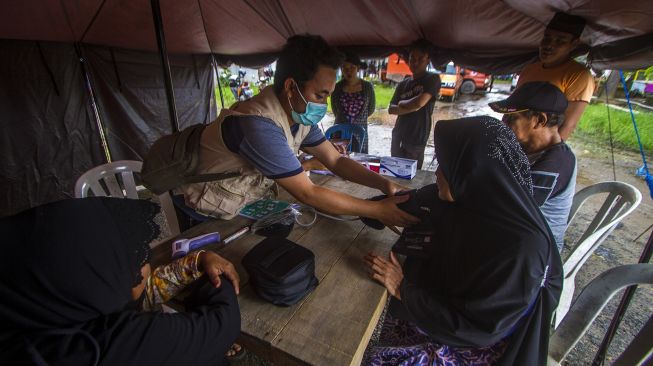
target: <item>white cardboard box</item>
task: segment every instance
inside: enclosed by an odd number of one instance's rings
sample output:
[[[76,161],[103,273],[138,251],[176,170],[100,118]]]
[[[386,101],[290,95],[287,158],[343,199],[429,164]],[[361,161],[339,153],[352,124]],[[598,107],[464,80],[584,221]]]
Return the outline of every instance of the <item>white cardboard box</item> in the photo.
[[[415,176],[417,168],[417,162],[416,160],[393,157],[382,157],[380,164],[380,174],[395,177],[406,179],[411,179]]]

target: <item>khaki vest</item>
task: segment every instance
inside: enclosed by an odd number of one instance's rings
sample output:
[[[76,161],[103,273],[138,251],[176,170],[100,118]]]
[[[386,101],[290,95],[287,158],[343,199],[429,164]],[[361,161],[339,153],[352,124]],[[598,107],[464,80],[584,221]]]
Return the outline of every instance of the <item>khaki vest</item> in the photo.
[[[236,216],[245,205],[265,197],[276,197],[277,189],[275,182],[265,177],[244,159],[227,148],[222,138],[222,124],[225,118],[232,115],[249,115],[265,117],[271,120],[284,131],[288,145],[297,156],[302,142],[310,130],[309,126],[301,125],[294,138],[291,133],[286,114],[277,97],[272,86],[268,86],[252,99],[236,104],[229,109],[223,109],[216,120],[208,125],[202,133],[200,145],[200,159],[197,174],[239,172],[241,176],[223,180],[210,182],[189,184],[182,187],[186,204],[202,214],[223,219],[230,219]]]

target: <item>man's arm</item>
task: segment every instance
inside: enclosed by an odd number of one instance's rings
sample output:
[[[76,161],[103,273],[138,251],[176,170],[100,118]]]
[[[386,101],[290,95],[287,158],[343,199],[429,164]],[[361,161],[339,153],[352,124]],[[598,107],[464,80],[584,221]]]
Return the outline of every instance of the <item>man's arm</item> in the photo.
[[[433,96],[431,93],[424,92],[412,98],[407,100],[401,101],[395,105],[390,105],[388,111],[391,114],[401,115],[414,112],[420,109],[426,105],[430,101]]]
[[[388,195],[393,195],[398,192],[407,188],[397,184],[376,173],[373,172],[353,160],[339,154],[329,141],[325,141],[318,145],[313,147],[306,147],[305,150],[310,154],[317,158],[325,167],[337,175],[347,180],[373,188],[375,188]]]
[[[313,184],[311,180],[304,174],[298,174],[293,176],[284,178],[277,179],[276,182],[298,200],[323,212],[334,214],[360,216],[368,217],[377,219],[387,225],[392,225],[405,227],[420,221],[418,219],[398,208],[397,204],[408,200],[408,195],[392,197],[379,201],[370,201],[357,198],[323,187]]]
[[[574,102],[569,102],[568,107],[565,113],[565,120],[562,126],[559,127],[559,133],[564,142],[571,136],[571,135],[575,129],[588,103],[584,101],[572,101]]]

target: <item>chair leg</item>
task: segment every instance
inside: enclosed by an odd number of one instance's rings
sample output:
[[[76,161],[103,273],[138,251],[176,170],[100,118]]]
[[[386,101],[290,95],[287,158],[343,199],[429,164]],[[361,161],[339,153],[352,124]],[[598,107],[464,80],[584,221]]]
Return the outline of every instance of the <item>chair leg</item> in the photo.
[[[573,277],[571,278],[566,278],[563,284],[563,288],[559,302],[558,306],[554,315],[554,328],[557,328],[560,324],[562,320],[570,309],[572,301],[575,288],[575,278]]]

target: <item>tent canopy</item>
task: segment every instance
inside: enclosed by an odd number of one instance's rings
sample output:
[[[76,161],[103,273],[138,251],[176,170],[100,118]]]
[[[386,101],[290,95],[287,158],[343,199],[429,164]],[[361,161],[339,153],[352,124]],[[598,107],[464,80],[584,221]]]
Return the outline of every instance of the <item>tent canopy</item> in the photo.
[[[653,0],[247,0],[16,0],[3,2],[0,21],[0,120],[3,126],[0,136],[0,217],[31,207],[71,196],[75,181],[83,172],[108,160],[142,159],[151,144],[161,136],[197,123],[208,123],[216,117],[214,59],[223,65],[233,62],[245,66],[262,66],[272,62],[288,37],[298,34],[319,34],[333,45],[357,51],[362,57],[383,57],[393,52],[404,52],[406,45],[419,38],[426,38],[432,44],[431,57],[435,66],[453,61],[462,66],[495,74],[518,72],[524,65],[537,59],[538,45],[546,24],[557,10],[581,16],[589,23],[581,37],[593,68],[639,68],[653,64]],[[157,43],[152,7],[160,2],[160,7],[170,66],[170,73],[164,71]]]
[[[247,66],[261,66],[272,61],[289,36],[306,33],[322,35],[330,44],[357,49],[363,57],[384,56],[420,38],[426,38],[434,45],[433,58],[436,64],[453,60],[457,63],[483,71],[498,73],[516,72],[537,56],[537,47],[545,26],[556,10],[584,17],[588,23],[581,39],[589,48],[593,68],[639,68],[653,64],[653,1],[643,0],[504,0],[325,0],[161,0],[161,8],[168,52],[182,54],[215,54],[222,63],[234,62]],[[25,0],[5,3],[0,18],[0,38],[8,39],[75,42],[138,50],[155,51],[157,47],[150,1],[138,0]]]

